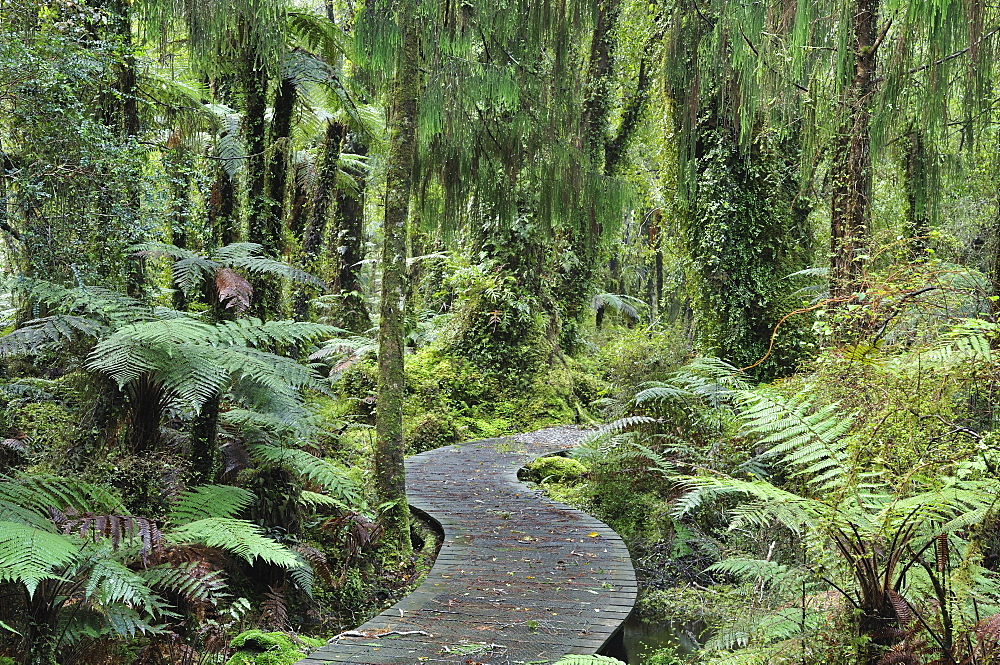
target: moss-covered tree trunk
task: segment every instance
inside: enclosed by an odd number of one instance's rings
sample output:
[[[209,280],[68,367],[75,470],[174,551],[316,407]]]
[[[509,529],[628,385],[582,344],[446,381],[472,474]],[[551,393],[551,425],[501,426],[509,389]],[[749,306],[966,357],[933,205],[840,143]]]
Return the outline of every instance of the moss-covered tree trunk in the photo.
[[[930,189],[927,148],[923,130],[913,122],[908,133],[905,167],[905,186],[907,198],[906,235],[913,240],[913,250],[918,252],[918,259],[923,258],[930,229],[929,198]]]
[[[418,88],[418,38],[414,0],[399,0],[397,18],[402,34],[402,42],[397,55],[391,98],[383,239],[381,256],[382,282],[379,335],[379,377],[377,393],[375,470],[377,495],[380,502],[392,504],[384,516],[385,533],[381,546],[388,557],[408,557],[412,550],[409,531],[409,510],[405,493],[404,448],[402,413],[404,394],[403,325],[406,260],[406,233],[415,153]]]
[[[872,94],[875,88],[878,40],[879,0],[856,0],[853,13],[853,73],[844,95],[845,117],[834,139],[832,174],[833,188],[831,206],[831,256],[830,293],[833,298],[848,298],[861,289],[865,259],[869,239],[868,222],[872,181],[871,140],[870,131]]]
[[[248,239],[263,246],[266,255],[276,259],[275,248],[276,242],[267,231],[270,212],[269,199],[266,192],[266,176],[268,168],[266,156],[267,141],[266,98],[268,87],[267,71],[257,62],[255,54],[248,50],[241,65],[241,72],[245,98],[243,128],[246,142],[247,156],[245,172],[246,186],[246,214]],[[273,291],[273,284],[257,279],[253,281],[254,293],[254,315],[265,320],[276,311],[280,302],[280,293]]]
[[[224,166],[219,162],[215,170],[215,179],[208,194],[207,211],[213,242],[220,246],[239,241],[240,237],[240,229],[236,213],[237,209],[236,191],[232,181]]]
[[[592,39],[586,81],[586,97],[583,104],[579,137],[581,149],[588,155],[589,168],[596,173],[603,173],[608,140],[607,125],[611,107],[614,64],[615,32],[621,12],[621,0],[599,0]],[[563,263],[568,267],[561,269],[556,296],[563,313],[561,343],[562,349],[570,353],[575,351],[579,336],[579,329],[587,309],[587,300],[599,263],[600,246],[605,226],[594,199],[587,201],[578,213],[579,217],[575,228],[570,232],[569,244],[575,260]]]
[[[332,290],[340,296],[342,315],[340,325],[346,329],[357,332],[363,332],[371,327],[371,321],[364,298],[361,281],[360,266],[366,255],[364,224],[364,207],[365,175],[361,170],[353,174],[358,186],[358,192],[339,191],[337,199],[335,235],[331,238],[333,246],[331,254],[336,264],[336,273]],[[355,132],[349,135],[346,151],[359,155],[367,155],[367,147]]]
[[[322,149],[322,161],[318,170],[318,177],[308,222],[302,236],[302,265],[305,270],[315,272],[320,266],[320,255],[330,216],[331,204],[336,194],[341,148],[346,129],[343,123],[330,121],[327,126]],[[309,286],[304,285],[296,292],[295,317],[300,320],[307,318],[309,311]]]

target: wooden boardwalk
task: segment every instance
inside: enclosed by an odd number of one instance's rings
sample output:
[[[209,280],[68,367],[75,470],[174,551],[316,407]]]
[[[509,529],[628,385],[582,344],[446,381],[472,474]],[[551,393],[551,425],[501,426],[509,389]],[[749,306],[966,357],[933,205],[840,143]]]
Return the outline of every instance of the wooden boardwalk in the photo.
[[[430,451],[407,459],[407,488],[412,507],[433,517],[443,527],[445,539],[436,562],[422,585],[413,593],[356,630],[363,636],[338,639],[312,653],[298,664],[349,663],[355,665],[458,663],[466,665],[520,665],[552,663],[567,654],[595,654],[616,634],[631,611],[637,593],[634,573],[625,544],[611,528],[586,514],[550,500],[517,481],[517,470],[533,458],[570,448],[584,433],[561,428],[508,438],[482,440]]]

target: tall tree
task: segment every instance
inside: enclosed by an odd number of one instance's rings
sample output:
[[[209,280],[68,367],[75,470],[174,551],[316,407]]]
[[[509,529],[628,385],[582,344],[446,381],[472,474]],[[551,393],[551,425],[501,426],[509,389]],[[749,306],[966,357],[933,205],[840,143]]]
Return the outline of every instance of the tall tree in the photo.
[[[414,166],[418,106],[419,22],[415,0],[399,0],[395,7],[396,25],[402,36],[396,53],[389,107],[389,129],[383,238],[380,260],[382,278],[378,343],[379,377],[377,391],[375,470],[377,495],[381,502],[391,504],[385,515],[386,526],[383,549],[401,558],[409,556],[412,550],[409,528],[409,510],[405,492],[405,474],[403,460],[405,449],[402,418],[405,389],[403,347],[407,228]]]

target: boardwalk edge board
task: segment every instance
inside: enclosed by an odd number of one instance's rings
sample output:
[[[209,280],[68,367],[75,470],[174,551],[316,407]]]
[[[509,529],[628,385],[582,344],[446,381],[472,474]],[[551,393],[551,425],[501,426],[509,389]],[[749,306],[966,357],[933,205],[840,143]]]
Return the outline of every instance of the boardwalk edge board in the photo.
[[[611,528],[590,515],[558,503],[519,482],[516,472],[533,459],[569,450],[587,433],[572,428],[552,428],[529,434],[467,442],[414,455],[407,460],[407,493],[414,511],[433,522],[444,539],[436,561],[420,588],[350,633],[364,636],[336,639],[299,661],[299,665],[350,663],[354,665],[407,665],[450,663],[493,665],[541,665],[554,662],[566,654],[593,654],[602,650],[620,631],[636,600],[635,574],[624,542]]]

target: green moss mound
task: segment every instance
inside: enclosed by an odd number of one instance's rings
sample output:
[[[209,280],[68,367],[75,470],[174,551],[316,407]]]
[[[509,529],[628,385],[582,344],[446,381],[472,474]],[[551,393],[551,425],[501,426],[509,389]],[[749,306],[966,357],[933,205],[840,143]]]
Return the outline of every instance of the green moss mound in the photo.
[[[558,456],[538,458],[526,466],[532,477],[537,478],[538,482],[571,483],[579,482],[587,469],[582,463],[577,460]]]
[[[256,629],[240,633],[231,643],[238,651],[226,661],[226,665],[291,665],[305,656],[304,648],[313,649],[325,644],[322,640],[298,636],[293,637],[283,632],[266,632]]]

